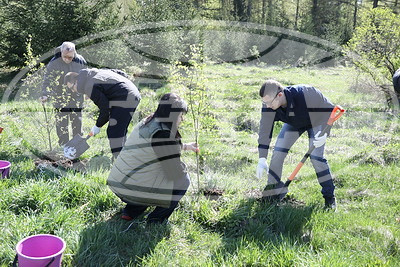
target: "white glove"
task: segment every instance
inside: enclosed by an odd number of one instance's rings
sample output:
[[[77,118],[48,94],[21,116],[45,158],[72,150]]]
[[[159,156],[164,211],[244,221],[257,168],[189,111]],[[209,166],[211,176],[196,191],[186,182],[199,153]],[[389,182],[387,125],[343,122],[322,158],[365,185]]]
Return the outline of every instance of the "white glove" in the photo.
[[[318,133],[314,136],[315,140],[313,141],[313,145],[317,148],[323,146],[325,143],[327,138],[327,134],[326,132],[323,136],[319,136],[321,132],[322,131],[318,131]]]
[[[262,178],[263,171],[266,170],[264,171],[268,172],[268,166],[266,162],[266,158],[259,158],[258,166],[257,167],[256,174],[258,179]]]
[[[100,131],[102,129],[96,126],[93,126],[91,130],[91,134],[94,136],[98,134]]]
[[[47,101],[48,97],[46,96],[42,96],[38,99],[42,102],[40,103],[45,103]]]

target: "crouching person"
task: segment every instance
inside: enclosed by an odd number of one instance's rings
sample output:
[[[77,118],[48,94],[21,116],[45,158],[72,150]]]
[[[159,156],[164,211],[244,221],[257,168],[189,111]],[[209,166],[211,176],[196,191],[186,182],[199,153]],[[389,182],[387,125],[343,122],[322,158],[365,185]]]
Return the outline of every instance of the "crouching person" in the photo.
[[[125,142],[128,127],[134,113],[140,101],[141,97],[139,92],[135,85],[128,79],[112,70],[106,69],[85,69],[78,72],[80,73],[68,72],[64,79],[65,84],[74,92],[81,94],[85,94],[98,106],[100,113],[95,124],[91,130],[91,134],[95,135],[100,132],[100,128],[108,122],[107,134],[113,156],[113,160],[118,156]]]
[[[112,167],[107,183],[111,189],[126,205],[122,213],[122,219],[131,220],[142,214],[150,206],[157,206],[147,217],[147,223],[162,223],[166,222],[189,187],[190,181],[185,166],[180,157],[183,150],[199,151],[196,143],[182,144],[178,128],[183,119],[184,114],[187,113],[187,105],[177,94],[169,93],[162,96],[156,111],[138,124],[128,138],[122,151]]]

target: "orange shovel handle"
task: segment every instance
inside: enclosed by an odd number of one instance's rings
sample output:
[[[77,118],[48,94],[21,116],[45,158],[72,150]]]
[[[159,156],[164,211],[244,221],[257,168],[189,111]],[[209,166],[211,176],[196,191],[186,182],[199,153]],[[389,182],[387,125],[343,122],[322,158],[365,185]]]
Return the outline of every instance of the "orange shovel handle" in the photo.
[[[341,106],[337,105],[336,105],[332,111],[330,115],[330,117],[327,123],[328,125],[332,126],[334,122],[340,118],[345,112],[345,111]]]

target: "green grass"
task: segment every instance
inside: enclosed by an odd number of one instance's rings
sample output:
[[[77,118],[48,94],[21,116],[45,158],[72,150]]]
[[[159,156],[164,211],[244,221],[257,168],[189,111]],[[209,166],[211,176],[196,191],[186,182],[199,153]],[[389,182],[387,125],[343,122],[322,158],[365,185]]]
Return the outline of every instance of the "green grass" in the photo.
[[[0,106],[1,126],[6,128],[0,136],[0,159],[12,161],[12,176],[8,179],[0,180],[0,265],[9,267],[15,255],[15,246],[20,239],[33,234],[48,233],[62,237],[67,243],[62,266],[332,266],[400,266],[400,189],[399,178],[400,128],[397,119],[382,111],[385,103],[382,94],[364,88],[362,84],[355,85],[356,70],[341,67],[324,69],[285,69],[220,65],[206,67],[207,85],[214,94],[209,100],[213,108],[208,111],[210,127],[208,132],[202,131],[200,138],[201,151],[200,155],[201,173],[199,186],[196,177],[196,160],[193,154],[184,152],[184,160],[188,166],[192,180],[189,190],[170,219],[170,225],[146,227],[141,217],[132,224],[119,219],[119,212],[123,204],[106,186],[110,156],[105,130],[88,141],[91,147],[82,157],[86,165],[85,170],[53,168],[43,162],[38,166],[35,154],[49,151],[43,109],[36,101],[27,99],[4,103]],[[259,87],[266,78],[274,78],[285,84],[307,83],[319,88],[333,103],[342,105],[348,111],[336,124],[327,143],[326,154],[335,180],[338,208],[336,212],[324,211],[320,188],[311,164],[307,162],[289,188],[292,202],[273,206],[253,199],[266,184],[266,177],[259,181],[254,175],[257,162],[257,134],[260,115]],[[142,90],[143,98],[131,126],[154,110],[159,95],[168,90],[167,86],[156,91]],[[294,146],[286,159],[283,171],[283,180],[290,174],[307,149],[307,137],[302,137]],[[215,201],[197,194],[198,186],[202,189],[218,188],[224,190],[224,195]],[[89,131],[97,114],[97,108],[89,102],[84,117],[84,130]],[[182,127],[184,142],[194,140],[189,113]],[[52,147],[57,148],[55,129],[51,130]],[[282,124],[277,124],[273,134],[275,138]]]

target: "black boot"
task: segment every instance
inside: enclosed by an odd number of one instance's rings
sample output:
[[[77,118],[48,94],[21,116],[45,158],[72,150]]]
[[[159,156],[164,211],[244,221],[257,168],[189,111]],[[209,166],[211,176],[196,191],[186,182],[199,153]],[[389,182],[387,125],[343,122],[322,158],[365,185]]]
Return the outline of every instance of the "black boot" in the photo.
[[[336,210],[337,207],[336,202],[336,198],[334,197],[324,197],[325,199],[325,204],[324,209],[327,210]]]
[[[268,202],[272,203],[281,201],[287,193],[287,187],[284,187],[284,183],[280,181],[279,183],[275,184],[270,184],[265,187],[263,192],[262,201],[264,202]]]

